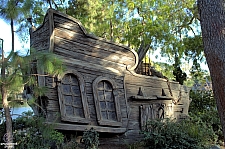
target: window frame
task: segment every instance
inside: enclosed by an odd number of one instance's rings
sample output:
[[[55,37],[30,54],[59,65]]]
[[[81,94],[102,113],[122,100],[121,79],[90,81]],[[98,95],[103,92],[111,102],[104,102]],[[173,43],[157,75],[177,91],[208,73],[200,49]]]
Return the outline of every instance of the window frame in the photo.
[[[97,117],[97,118],[99,125],[108,126],[112,126],[117,127],[122,126],[122,122],[120,106],[119,101],[118,89],[116,85],[116,82],[111,79],[107,77],[99,76],[93,82],[92,86],[93,90],[94,100]],[[100,103],[98,92],[98,83],[102,81],[107,81],[111,84],[113,92],[112,90],[112,92],[114,97],[115,109],[115,110],[117,121],[111,120],[106,120],[102,118]]]
[[[65,72],[60,76],[58,76],[58,89],[59,103],[60,107],[61,119],[63,121],[73,122],[82,123],[86,123],[86,124],[90,123],[90,118],[88,105],[86,93],[85,86],[85,82],[81,74],[75,70],[69,70]],[[66,74],[73,74],[77,78],[79,85],[80,89],[81,99],[83,110],[84,117],[80,117],[70,116],[66,115],[66,111],[64,101],[65,103],[65,99],[63,97],[62,82],[61,82],[63,78]]]

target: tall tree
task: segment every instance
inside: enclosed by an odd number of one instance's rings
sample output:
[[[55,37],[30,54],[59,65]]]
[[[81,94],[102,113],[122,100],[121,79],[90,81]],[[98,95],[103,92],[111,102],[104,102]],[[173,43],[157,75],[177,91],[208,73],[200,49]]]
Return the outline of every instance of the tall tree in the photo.
[[[18,19],[24,12],[24,8],[29,9],[28,6],[32,6],[31,5],[30,1],[10,0],[8,1],[1,1],[0,14],[6,21],[10,21],[12,42],[12,48],[10,53],[8,57],[6,58],[5,59],[4,54],[2,55],[1,64],[1,89],[2,101],[6,119],[6,129],[7,143],[11,143],[13,142],[12,131],[12,119],[11,119],[9,106],[8,99],[9,91],[8,93],[9,88],[9,84],[6,82],[11,81],[12,77],[10,80],[8,77],[9,74],[6,75],[7,65],[13,54],[15,49],[14,48],[14,21]]]
[[[176,54],[179,59],[190,56],[191,54],[185,56],[186,49],[184,45],[188,41],[183,39],[189,36],[190,32],[194,35],[200,34],[193,29],[199,24],[196,14],[197,7],[194,4],[195,0],[178,1],[170,0],[166,1],[162,0],[101,0],[69,0],[68,4],[67,13],[80,20],[88,30],[90,32],[100,37],[116,42],[124,44],[138,51],[139,50],[141,60],[148,50],[154,51],[160,48],[163,56],[169,57],[172,63],[176,60],[174,58]]]
[[[53,75],[61,73],[63,71],[62,62],[55,56],[51,53],[45,53],[35,52],[35,51],[30,54],[26,56],[20,56],[18,52],[11,52],[12,54],[11,59],[3,64],[4,65],[2,71],[4,70],[7,75],[3,75],[0,77],[1,87],[1,91],[3,104],[6,120],[7,144],[8,143],[12,143],[13,140],[12,135],[12,124],[10,112],[9,113],[10,106],[8,98],[9,96],[14,97],[15,92],[16,93],[21,93],[21,92],[24,87],[24,85],[29,86],[33,86],[34,90],[38,90],[37,88],[37,84],[36,77],[39,75]],[[36,71],[42,71],[46,73],[44,74],[38,74],[33,71],[34,67],[35,65],[35,69],[39,69]],[[10,102],[13,102],[14,99],[11,99]],[[36,94],[38,93],[33,93]]]
[[[225,135],[225,82],[225,78],[224,80],[225,72],[225,19],[224,0],[198,0],[198,7],[200,16],[200,20],[202,32],[204,50],[206,58],[210,72],[212,81],[214,96],[216,100],[218,111],[220,118],[222,126],[223,132],[224,137]]]
[[[15,33],[16,32],[14,28],[15,27],[15,23],[18,24],[20,23],[21,19],[24,20],[25,20],[31,9],[33,5],[31,0],[4,0],[0,2],[0,15],[6,22],[10,22],[11,29],[12,45],[11,44],[12,49],[11,50],[12,52],[15,51],[14,43],[14,39]]]
[[[4,110],[6,122],[6,137],[7,143],[13,143],[12,128],[12,121],[10,113],[10,107],[8,99],[12,94],[17,93],[21,90],[26,83],[35,83],[31,80],[34,80],[34,73],[27,76],[27,72],[29,72],[28,68],[30,68],[31,58],[35,58],[40,59],[40,54],[35,56],[34,54],[23,57],[19,56],[17,52],[15,52],[14,39],[15,32],[21,32],[22,28],[27,26],[22,23],[22,25],[19,23],[24,22],[28,16],[29,16],[34,5],[32,0],[10,0],[6,1],[4,0],[0,2],[0,16],[2,16],[6,22],[10,22],[11,30],[12,43],[12,47],[11,51],[9,55],[5,57],[3,52],[1,63],[1,72],[0,83],[1,89],[2,103]],[[54,68],[60,66],[57,59],[48,57],[50,59],[45,58],[50,54],[45,54],[47,55],[42,55],[45,59],[40,62],[49,61],[54,61],[54,64],[47,62],[48,66],[47,70],[46,67],[38,66],[46,71],[52,73]],[[19,24],[18,30],[15,30],[15,24]],[[36,6],[34,11],[40,8],[40,6]],[[8,146],[9,149],[12,146]],[[34,2],[39,3],[38,1]]]

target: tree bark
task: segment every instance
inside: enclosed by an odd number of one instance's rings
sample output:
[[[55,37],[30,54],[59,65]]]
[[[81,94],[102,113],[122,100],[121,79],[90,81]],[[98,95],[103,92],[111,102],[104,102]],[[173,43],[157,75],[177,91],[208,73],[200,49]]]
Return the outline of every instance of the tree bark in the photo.
[[[12,42],[12,50],[10,50],[14,52],[14,30],[13,26],[14,28],[14,23],[12,17],[11,19],[11,23],[10,21],[11,28]]]
[[[13,139],[12,126],[12,121],[10,113],[10,111],[7,99],[7,91],[3,85],[2,88],[2,92],[3,106],[5,114],[6,124],[6,134],[5,139],[6,143],[13,143]]]
[[[2,56],[2,61],[1,76],[3,81],[2,81],[3,83],[1,85],[1,89],[2,101],[5,115],[6,123],[6,134],[5,138],[6,143],[13,143],[13,139],[12,126],[12,119],[10,113],[10,111],[7,98],[8,97],[7,86],[4,81],[5,81],[6,76],[5,71],[5,65],[4,52],[1,53],[3,53]],[[10,148],[10,147],[11,146],[7,147]]]
[[[211,75],[213,88],[214,96],[216,100],[218,111],[222,126],[223,132],[224,137],[225,135],[225,24],[224,1],[222,0],[198,0],[198,8],[200,16],[200,20],[202,32],[204,51],[210,72]],[[225,142],[225,137],[224,140]]]
[[[1,88],[2,102],[4,110],[5,117],[6,123],[6,133],[4,137],[7,144],[8,143],[13,143],[13,137],[12,124],[12,120],[10,112],[10,108],[8,103],[8,99],[7,83],[5,82],[6,78],[6,73],[5,68],[6,70],[6,64],[8,60],[9,59],[5,59],[4,55],[4,51],[2,51],[2,60],[1,75],[2,81]],[[12,48],[11,53],[10,55],[14,52],[14,32],[13,25],[14,27],[13,19],[11,19],[11,27],[12,43]],[[13,148],[10,145],[6,147],[9,148]],[[10,56],[8,57],[10,60]]]

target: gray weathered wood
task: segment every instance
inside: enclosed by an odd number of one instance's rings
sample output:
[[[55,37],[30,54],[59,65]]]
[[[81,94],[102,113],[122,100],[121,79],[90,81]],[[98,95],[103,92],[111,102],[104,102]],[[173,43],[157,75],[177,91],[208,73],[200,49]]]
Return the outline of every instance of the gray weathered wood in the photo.
[[[42,25],[36,29],[36,31],[31,32],[31,46],[38,51],[50,51],[57,55],[62,61],[66,69],[64,73],[58,76],[50,77],[38,78],[39,86],[46,86],[48,89],[45,96],[49,100],[46,109],[47,116],[45,121],[56,124],[56,129],[64,130],[81,131],[92,128],[99,132],[103,132],[117,134],[118,139],[114,137],[106,140],[110,142],[118,141],[122,138],[127,141],[131,141],[142,138],[136,134],[145,129],[145,124],[151,119],[168,117],[177,118],[183,118],[188,115],[188,107],[190,103],[189,96],[189,89],[181,85],[177,82],[166,80],[168,79],[144,75],[140,75],[135,72],[139,60],[137,53],[125,46],[88,34],[82,25],[79,21],[67,15],[51,9],[49,9]],[[67,76],[71,79],[66,79]]]

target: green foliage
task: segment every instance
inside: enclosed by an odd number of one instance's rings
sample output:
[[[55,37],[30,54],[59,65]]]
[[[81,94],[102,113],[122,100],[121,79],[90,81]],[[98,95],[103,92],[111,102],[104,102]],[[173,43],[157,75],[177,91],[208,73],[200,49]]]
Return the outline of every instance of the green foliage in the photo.
[[[78,148],[78,142],[76,142],[76,136],[71,135],[69,140],[68,141],[67,139],[65,144],[63,144],[62,149],[74,149]]]
[[[205,112],[206,111],[210,111],[217,110],[216,107],[216,105],[212,90],[206,91],[195,91],[191,90],[190,93],[190,97],[192,100],[191,105],[190,103],[189,111],[193,114],[201,114]]]
[[[14,131],[14,142],[16,142],[18,143],[17,148],[20,149],[28,148],[31,149],[40,149],[38,148],[47,149],[53,145],[59,146],[63,142],[64,138],[63,134],[53,129],[53,126],[51,125],[44,124],[44,119],[40,117],[33,116],[31,111],[26,113],[22,113],[24,114],[22,116],[17,118],[13,123]]]
[[[158,71],[160,72],[170,80],[174,80],[174,76],[171,70],[173,69],[173,66],[167,63],[159,62],[157,62],[153,64],[154,68]]]
[[[175,57],[175,63],[173,65],[174,69],[173,67],[173,73],[175,80],[181,84],[182,86],[184,82],[187,78],[187,74],[181,70],[180,65],[181,62],[180,61],[177,55]]]
[[[19,35],[19,36],[23,38],[18,38],[22,41],[28,41],[27,35],[28,37],[28,32],[27,28],[29,24],[26,19],[30,15],[30,11],[32,10],[34,5],[34,1],[32,0],[1,0],[0,3],[0,15],[4,20],[6,23],[10,22],[11,27],[12,41],[12,49],[10,50],[14,51],[14,40],[13,36],[15,33]]]
[[[201,62],[205,61],[203,52],[201,36],[198,30],[199,24],[197,13],[197,8],[194,0],[181,1],[167,0],[169,1],[157,0],[137,0],[133,1],[129,0],[125,1],[117,0],[69,0],[68,3],[67,14],[71,15],[81,21],[82,23],[89,32],[103,38],[124,44],[136,50],[136,51],[141,47],[147,47],[149,44],[149,49],[153,54],[157,49],[161,49],[161,56],[168,57],[168,60],[172,63],[176,63],[175,59],[176,55],[179,61],[186,61],[187,65],[192,60],[198,61],[192,65],[196,66]],[[170,70],[162,64],[163,69],[162,73],[169,78],[175,79],[171,75],[172,67]],[[180,75],[176,75],[176,80],[183,84],[186,79],[186,75],[183,71]],[[178,66],[174,69],[177,69],[182,66]],[[177,70],[173,70],[177,72],[182,69]]]
[[[185,48],[185,52],[184,52],[186,56],[190,59],[195,60],[199,59],[201,61],[203,58],[203,46],[202,37],[200,35],[196,35],[192,37],[187,37],[183,39],[184,44]]]
[[[25,15],[26,16],[30,8],[31,10],[32,6],[32,1],[30,0],[9,0],[11,1],[2,0],[0,4],[1,4],[0,10],[0,14],[5,20],[9,20],[14,19],[12,20],[18,21],[21,17]]]
[[[197,118],[200,122],[201,121],[207,125],[208,127],[212,127],[214,132],[217,136],[218,140],[216,140],[220,143],[223,139],[222,129],[215,101],[212,91],[191,91],[190,93],[190,97],[192,100],[192,101],[189,108],[189,113],[192,118],[196,120]]]
[[[64,66],[63,68],[62,62],[57,56],[52,53],[48,52],[33,52],[32,51],[30,55],[24,56],[20,55],[19,52],[11,52],[11,56],[10,60],[5,61],[4,66],[5,66],[6,74],[7,74],[5,78],[0,77],[0,82],[4,82],[9,96],[8,100],[9,100],[13,101],[18,93],[21,93],[24,87],[24,85],[29,85],[33,86],[34,90],[34,94],[39,96],[44,94],[46,90],[46,88],[38,88],[36,80],[38,75],[54,75],[61,74],[64,70]],[[43,72],[42,74],[38,74],[37,72]],[[33,60],[36,58],[36,61]]]
[[[84,143],[85,147],[85,149],[97,149],[99,144],[99,136],[98,132],[97,132],[92,128],[89,130],[84,131],[82,138],[82,142]]]
[[[147,131],[142,132],[144,135],[144,140],[145,144],[148,148],[157,149],[190,149],[194,148],[197,149],[201,149],[205,148],[209,145],[214,142],[214,134],[212,128],[210,128],[200,121],[186,120],[179,122],[174,121],[167,119],[163,121],[159,120],[155,120],[149,121],[147,125],[148,129]]]
[[[181,84],[182,86],[184,82],[187,78],[187,74],[181,70],[180,66],[174,66],[173,74],[175,78],[175,80]]]

